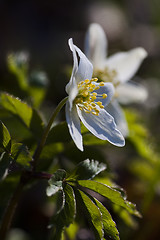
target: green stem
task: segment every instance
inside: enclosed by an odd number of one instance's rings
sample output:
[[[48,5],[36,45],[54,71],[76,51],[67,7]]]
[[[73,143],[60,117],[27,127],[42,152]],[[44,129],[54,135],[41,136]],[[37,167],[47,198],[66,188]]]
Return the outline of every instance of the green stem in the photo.
[[[46,140],[49,133],[51,127],[57,115],[68,99],[68,97],[67,97],[63,99],[58,105],[52,115],[45,130],[39,143],[37,147],[33,156],[33,169],[35,169],[37,164],[37,160],[38,160],[44,145],[45,145]]]

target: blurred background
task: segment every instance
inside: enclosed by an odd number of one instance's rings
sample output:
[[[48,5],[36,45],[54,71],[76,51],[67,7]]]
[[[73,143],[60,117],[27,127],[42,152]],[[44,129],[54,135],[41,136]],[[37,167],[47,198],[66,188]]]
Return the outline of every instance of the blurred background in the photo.
[[[109,55],[119,51],[126,51],[139,46],[145,48],[148,53],[148,57],[143,63],[134,80],[142,83],[147,89],[149,93],[149,97],[143,105],[133,106],[133,113],[128,115],[130,127],[134,127],[135,133],[139,134],[137,138],[133,136],[127,140],[125,150],[111,147],[105,150],[107,161],[110,171],[114,173],[116,177],[116,183],[125,189],[129,200],[137,204],[138,210],[142,213],[143,217],[134,224],[127,223],[115,218],[120,234],[122,240],[149,240],[160,239],[160,166],[159,162],[160,151],[159,147],[160,139],[160,28],[160,4],[159,0],[114,0],[110,1],[106,0],[50,0],[18,1],[0,0],[0,90],[6,91],[23,99],[25,98],[25,94],[21,91],[16,83],[15,77],[8,68],[7,57],[10,53],[22,51],[26,52],[29,57],[29,71],[41,71],[45,72],[45,78],[48,85],[47,92],[45,98],[45,107],[53,109],[56,104],[66,95],[65,90],[65,85],[69,80],[70,69],[72,62],[72,55],[68,46],[68,40],[71,36],[76,44],[83,52],[85,33],[90,23],[96,22],[100,24],[105,30],[109,43]],[[47,224],[47,218],[42,209],[44,194],[40,192],[38,186],[24,194],[23,200],[19,207],[14,227],[19,228],[26,232],[34,236],[35,232],[39,230],[42,236],[36,239],[45,239],[45,228]],[[93,239],[87,230],[83,230],[76,238],[80,240],[86,240]],[[13,239],[29,239],[23,236],[23,232],[15,233]],[[144,129],[139,130],[137,121],[143,122]],[[142,134],[137,131],[146,131],[147,128],[148,134]],[[32,209],[30,216],[27,212],[27,209]],[[31,224],[37,222],[36,228]],[[138,115],[135,121],[135,110]],[[42,103],[41,109],[45,110]]]

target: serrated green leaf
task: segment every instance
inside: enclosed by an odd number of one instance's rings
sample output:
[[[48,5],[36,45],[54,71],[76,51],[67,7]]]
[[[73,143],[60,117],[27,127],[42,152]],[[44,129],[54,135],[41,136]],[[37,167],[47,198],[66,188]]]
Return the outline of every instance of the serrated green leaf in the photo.
[[[94,198],[99,209],[102,215],[103,228],[106,235],[107,234],[111,239],[115,240],[119,240],[120,239],[119,237],[119,233],[116,227],[116,225],[107,209],[96,199]]]
[[[134,204],[128,201],[124,198],[123,197],[120,192],[116,190],[111,187],[101,183],[95,181],[87,180],[79,180],[78,183],[79,185],[92,190],[107,198],[113,203],[118,205],[124,208],[130,213],[139,217],[141,217],[140,213],[136,210],[136,208]]]
[[[11,152],[11,157],[18,163],[24,166],[29,166],[29,164],[32,160],[32,158],[29,152],[27,147],[21,143],[14,143],[13,145],[12,143]]]
[[[75,217],[76,211],[76,206],[74,193],[72,187],[68,186],[70,185],[66,185],[64,186],[65,202],[64,206],[62,209],[54,218],[53,221],[53,232],[52,239],[56,240],[60,240],[61,238],[64,227],[68,227],[73,221]]]
[[[11,159],[7,153],[3,152],[0,157],[0,180],[2,180],[5,176],[7,173],[7,171],[11,161]]]
[[[5,125],[0,121],[0,147],[2,147],[5,151],[9,153],[11,148],[11,137],[9,132]]]
[[[65,178],[66,174],[65,170],[59,169],[53,174],[53,175],[51,179],[48,181],[49,185],[46,190],[46,192],[47,196],[51,196],[58,192],[58,191],[63,190],[63,186],[62,186],[64,178]]]
[[[37,138],[42,135],[44,124],[40,116],[36,110],[31,108],[31,107],[24,102],[17,98],[6,93],[1,93],[0,98],[0,104],[3,108],[7,110],[12,114],[18,117],[27,128],[33,133],[34,133]]]
[[[68,181],[79,180],[91,179],[93,178],[100,173],[100,172],[105,170],[106,169],[106,165],[95,160],[91,160],[87,159],[82,162],[79,163],[76,167],[72,174],[67,178]]]
[[[64,226],[68,226],[72,223],[73,223],[75,216],[76,212],[76,208],[75,197],[72,187],[68,185],[65,185],[64,190],[63,188],[65,195],[65,205],[62,211],[62,217],[61,215],[62,221]]]
[[[81,202],[83,203],[82,207],[83,205],[85,208],[85,212],[87,217],[90,222],[92,227],[95,234],[96,240],[100,240],[102,239],[104,235],[103,228],[102,217],[99,209],[95,204],[85,193],[80,190],[78,190],[79,196],[80,194]]]

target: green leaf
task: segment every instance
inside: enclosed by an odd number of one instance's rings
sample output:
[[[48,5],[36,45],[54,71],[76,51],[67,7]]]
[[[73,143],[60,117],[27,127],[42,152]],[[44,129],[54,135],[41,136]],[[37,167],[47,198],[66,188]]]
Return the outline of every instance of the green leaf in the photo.
[[[141,217],[140,213],[137,211],[135,205],[128,201],[124,198],[123,197],[120,192],[112,188],[111,187],[101,183],[95,181],[87,180],[79,180],[78,183],[79,185],[92,190],[107,198],[113,203],[118,205],[124,208],[130,213],[139,217]]]
[[[11,148],[11,157],[18,163],[24,166],[29,166],[29,164],[32,160],[32,158],[29,152],[27,147],[21,143],[14,143]]]
[[[72,187],[68,186],[70,185],[65,185],[64,187],[65,199],[65,203],[63,209],[54,217],[53,222],[53,232],[52,239],[56,240],[60,240],[62,235],[62,230],[63,232],[64,227],[68,227],[74,220],[76,212],[76,208],[75,199],[74,193]]]
[[[50,186],[48,186],[46,191],[47,195],[47,196],[51,196],[58,192],[58,191],[63,190],[63,186],[62,186],[64,178],[65,178],[66,174],[65,170],[59,169],[53,174],[53,175],[51,179],[48,182]]]
[[[40,116],[36,110],[31,108],[31,107],[24,102],[23,102],[19,99],[6,93],[1,93],[0,98],[0,103],[3,108],[7,110],[12,114],[18,117],[29,130],[33,133],[34,133],[37,138],[42,135],[44,124]]]
[[[68,181],[79,180],[91,179],[93,178],[100,173],[100,172],[105,170],[106,169],[106,165],[95,160],[91,160],[87,159],[82,162],[79,163],[73,172],[67,179]]]
[[[68,185],[65,185],[64,190],[63,188],[65,195],[65,204],[61,214],[62,221],[64,226],[68,226],[72,223],[73,223],[75,216],[76,212],[76,208],[75,197],[72,187]]]
[[[9,153],[11,148],[11,137],[9,132],[5,125],[0,121],[0,147],[2,147],[5,151]]]
[[[91,224],[92,227],[95,234],[96,240],[100,240],[102,239],[104,234],[103,229],[102,217],[99,209],[94,203],[85,193],[80,190],[78,190],[79,196],[82,203],[84,207],[86,215]]]
[[[116,225],[107,209],[96,199],[94,197],[94,199],[96,202],[97,206],[99,209],[102,215],[103,228],[106,235],[108,235],[111,239],[115,240],[119,240],[120,239],[119,237],[119,233],[116,227]]]
[[[6,174],[7,176],[7,172],[9,171],[7,171],[11,161],[11,159],[7,153],[3,152],[0,157],[0,180],[2,180],[5,176]]]

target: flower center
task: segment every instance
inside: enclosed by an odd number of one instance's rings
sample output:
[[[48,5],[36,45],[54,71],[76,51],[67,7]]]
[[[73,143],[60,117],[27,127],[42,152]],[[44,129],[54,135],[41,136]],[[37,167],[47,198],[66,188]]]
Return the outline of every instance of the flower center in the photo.
[[[115,88],[118,84],[119,86],[119,81],[117,79],[117,74],[116,70],[112,69],[110,69],[107,67],[106,66],[103,70],[97,69],[94,71],[94,75],[97,76],[98,76],[99,80],[105,82],[111,82],[114,86]]]
[[[99,115],[99,111],[97,108],[98,105],[100,108],[104,108],[104,107],[101,101],[96,101],[97,97],[106,98],[107,96],[107,94],[106,93],[100,94],[96,94],[98,93],[94,91],[98,90],[101,86],[104,86],[104,82],[101,82],[97,84],[95,83],[99,80],[96,78],[92,78],[91,80],[87,79],[83,81],[82,81],[78,84],[78,88],[79,92],[75,100],[75,104],[77,104],[80,110],[84,110],[87,113],[91,113],[98,116]]]

